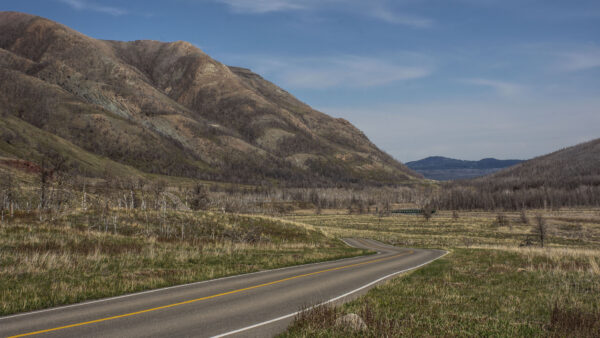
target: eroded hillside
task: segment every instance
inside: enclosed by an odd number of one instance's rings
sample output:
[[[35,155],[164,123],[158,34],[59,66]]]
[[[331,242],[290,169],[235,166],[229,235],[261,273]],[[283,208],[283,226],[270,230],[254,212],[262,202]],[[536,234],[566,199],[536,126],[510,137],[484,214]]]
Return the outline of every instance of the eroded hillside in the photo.
[[[316,111],[250,70],[223,65],[189,43],[180,41],[169,43],[154,41],[121,42],[96,40],[47,19],[15,12],[1,12],[0,17],[0,99],[1,124],[0,156],[37,161],[40,156],[40,149],[49,147],[69,158],[74,169],[97,175],[107,170],[118,171],[136,170],[140,172],[214,180],[251,183],[274,181],[290,185],[375,184],[396,184],[413,180],[420,176],[377,148],[363,133],[348,122]],[[93,157],[94,161],[83,161],[81,157]],[[99,161],[103,163],[103,168],[92,164]]]

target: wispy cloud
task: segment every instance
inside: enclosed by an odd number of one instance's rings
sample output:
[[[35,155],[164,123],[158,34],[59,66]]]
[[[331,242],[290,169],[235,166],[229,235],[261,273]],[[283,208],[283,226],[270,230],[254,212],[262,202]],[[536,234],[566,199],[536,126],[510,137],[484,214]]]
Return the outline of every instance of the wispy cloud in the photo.
[[[235,13],[261,14],[275,12],[285,12],[302,10],[305,11],[315,11],[324,10],[346,12],[351,12],[373,18],[387,23],[407,26],[415,28],[427,28],[432,26],[434,20],[407,13],[392,6],[391,7],[388,0],[372,0],[368,1],[358,0],[306,0],[302,1],[292,0],[211,0],[213,1],[225,4],[231,8]]]
[[[521,95],[527,91],[527,87],[523,85],[509,82],[494,80],[479,78],[471,78],[469,79],[462,79],[461,82],[468,84],[479,86],[487,87],[492,89],[500,95],[507,97],[512,97]]]
[[[425,65],[415,65],[409,62],[404,64],[401,60],[385,59],[351,55],[340,55],[338,56],[295,58],[249,57],[244,58],[245,63],[250,63],[252,68],[259,73],[274,79],[277,83],[289,88],[315,89],[334,88],[361,88],[382,86],[397,82],[404,81],[426,77],[432,73],[432,67]]]
[[[558,56],[560,60],[558,66],[559,69],[565,71],[580,71],[600,67],[600,48],[596,47],[592,47],[581,50],[561,53],[559,53]]]
[[[304,9],[307,7],[298,3],[298,1],[282,0],[215,0],[225,4],[232,8],[235,12],[244,13],[251,13],[255,14],[264,13],[286,11]]]
[[[412,15],[407,15],[399,13],[393,11],[389,8],[381,7],[375,7],[370,10],[370,15],[374,18],[379,19],[385,22],[393,24],[397,24],[419,28],[428,28],[432,26],[433,20],[426,18],[416,16]]]
[[[120,8],[108,6],[100,5],[89,1],[83,0],[58,0],[61,2],[68,5],[74,9],[79,10],[85,10],[94,11],[111,15],[116,16],[124,15],[128,13],[126,10]]]

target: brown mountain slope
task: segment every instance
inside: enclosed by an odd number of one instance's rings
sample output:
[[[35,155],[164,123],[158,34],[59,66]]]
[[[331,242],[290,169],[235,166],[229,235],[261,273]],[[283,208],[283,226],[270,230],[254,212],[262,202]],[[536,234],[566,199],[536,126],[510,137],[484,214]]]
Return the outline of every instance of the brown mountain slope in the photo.
[[[13,135],[0,139],[0,156],[36,159],[40,147],[56,147],[57,142],[19,142],[42,130],[63,140],[62,146],[54,150],[62,153],[85,152],[103,159],[107,163],[118,163],[144,172],[204,179],[254,183],[270,180],[292,185],[328,185],[344,183],[379,184],[403,183],[421,177],[380,150],[361,132],[345,120],[332,118],[307,106],[288,93],[246,69],[224,66],[187,42],[166,43],[154,41],[121,42],[96,40],[47,19],[15,12],[0,12],[0,118],[6,120],[0,127],[3,135]],[[73,166],[97,175],[103,169],[84,161],[73,159]],[[22,125],[18,132],[5,126]]]
[[[600,139],[596,139],[591,141],[580,144],[557,151],[547,155],[541,156],[505,169],[482,179],[482,181],[496,182],[496,184],[507,186],[528,188],[545,186],[545,187],[574,189],[580,186],[600,186]]]
[[[460,180],[445,184],[435,199],[434,204],[441,208],[450,209],[464,209],[511,210],[589,206],[596,207],[600,206],[600,138],[568,148],[529,160],[487,176],[469,180]]]

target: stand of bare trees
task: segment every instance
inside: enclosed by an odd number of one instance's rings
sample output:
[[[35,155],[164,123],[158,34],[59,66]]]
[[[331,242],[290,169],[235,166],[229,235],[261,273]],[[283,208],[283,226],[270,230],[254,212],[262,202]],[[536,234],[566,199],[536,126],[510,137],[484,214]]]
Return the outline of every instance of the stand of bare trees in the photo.
[[[35,182],[25,184],[7,171],[0,172],[0,216],[2,221],[20,211],[36,211],[41,219],[53,216],[70,208],[79,208],[85,211],[91,208],[98,211],[117,208],[128,210],[155,210],[164,213],[168,210],[207,210],[243,213],[285,214],[297,208],[313,209],[319,212],[325,209],[341,209],[353,214],[373,213],[382,216],[389,215],[393,204],[413,204],[422,210],[425,218],[430,217],[434,209],[457,210],[518,210],[555,208],[577,206],[600,206],[600,180],[591,175],[575,177],[564,182],[550,178],[546,181],[530,181],[511,178],[481,179],[461,182],[447,183],[437,186],[388,187],[354,186],[350,188],[342,185],[334,188],[300,187],[288,188],[284,186],[276,187],[271,183],[253,186],[232,184],[216,184],[208,185],[200,183],[176,186],[160,179],[150,181],[141,177],[120,177],[107,171],[103,177],[89,178],[71,165],[66,158],[52,151],[37,149],[37,169]],[[520,221],[526,225],[530,221],[523,210]]]
[[[18,183],[9,172],[0,175],[0,196],[2,204],[1,216],[10,215],[16,210],[26,210],[38,212],[41,219],[55,215],[68,209],[92,210],[103,215],[110,209],[141,210],[209,210],[239,213],[252,213],[285,214],[297,208],[303,208],[320,210],[327,209],[344,209],[353,214],[373,213],[388,216],[394,203],[415,203],[422,200],[422,196],[430,193],[408,187],[394,188],[363,188],[359,189],[339,188],[274,188],[269,186],[209,185],[198,183],[191,186],[174,186],[161,179],[152,181],[137,177],[119,177],[108,172],[102,177],[91,178],[80,175],[69,167],[69,163],[56,154],[47,154],[40,162],[35,185],[28,184],[26,189],[18,188],[23,182]]]
[[[600,185],[583,185],[572,189],[542,186],[529,188],[527,186],[510,188],[491,185],[454,183],[446,185],[434,194],[432,202],[437,208],[449,210],[511,210],[534,209],[557,209],[563,207],[586,206],[596,207],[600,206]]]

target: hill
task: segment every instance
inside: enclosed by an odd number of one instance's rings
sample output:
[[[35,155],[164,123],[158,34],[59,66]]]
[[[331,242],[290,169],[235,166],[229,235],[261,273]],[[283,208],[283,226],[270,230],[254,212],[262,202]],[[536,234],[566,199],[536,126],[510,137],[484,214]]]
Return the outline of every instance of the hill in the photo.
[[[95,176],[108,174],[135,175],[156,174],[210,180],[257,184],[266,182],[297,186],[353,184],[399,184],[421,177],[379,149],[358,129],[345,120],[333,118],[315,110],[248,69],[225,66],[187,42],[132,41],[128,42],[96,40],[55,22],[40,17],[14,12],[0,12],[0,157],[26,160],[39,163],[48,151],[68,159],[70,170]]]
[[[461,160],[438,156],[431,156],[417,161],[407,162],[406,165],[410,168],[421,174],[426,178],[443,181],[449,180],[468,179],[487,175],[498,171],[504,168],[523,162],[522,160],[500,160],[492,158],[487,158],[477,161]]]
[[[489,182],[493,182],[498,186],[514,188],[533,188],[542,187],[563,189],[575,189],[582,186],[600,186],[600,138],[563,149],[522,163],[513,167],[502,170],[488,177],[482,179],[482,181]]]
[[[600,206],[600,138],[583,143],[532,159],[502,170],[487,176],[470,180],[448,183],[437,198],[436,202],[439,207],[451,209],[487,209],[556,208],[571,206]]]

